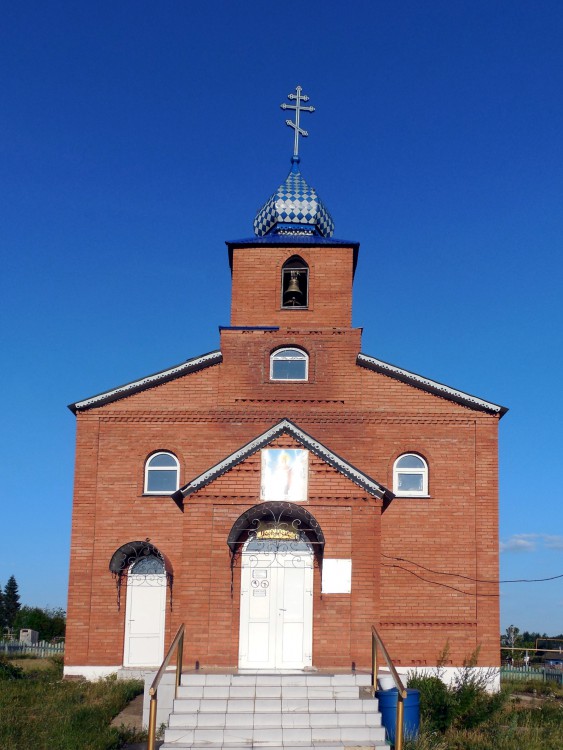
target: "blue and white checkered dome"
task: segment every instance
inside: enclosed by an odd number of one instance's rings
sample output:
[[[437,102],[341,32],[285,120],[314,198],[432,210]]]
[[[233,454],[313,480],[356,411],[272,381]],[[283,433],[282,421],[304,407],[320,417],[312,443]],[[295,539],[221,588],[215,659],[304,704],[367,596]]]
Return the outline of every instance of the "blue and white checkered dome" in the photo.
[[[334,223],[330,215],[314,189],[307,184],[299,170],[300,157],[294,156],[292,160],[292,168],[286,180],[273,194],[258,212],[254,221],[254,231],[257,236],[280,234],[294,235],[298,234],[309,235],[319,235],[323,237],[332,237],[334,230]]]

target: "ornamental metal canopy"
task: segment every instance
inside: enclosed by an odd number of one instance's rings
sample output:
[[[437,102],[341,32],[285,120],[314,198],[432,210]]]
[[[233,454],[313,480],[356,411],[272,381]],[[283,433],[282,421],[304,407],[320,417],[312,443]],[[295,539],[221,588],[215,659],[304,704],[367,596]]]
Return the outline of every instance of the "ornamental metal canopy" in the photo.
[[[170,562],[160,550],[147,539],[143,541],[132,541],[123,545],[114,552],[109,564],[109,569],[116,581],[117,597],[117,609],[120,610],[121,602],[121,590],[122,580],[126,578],[129,571],[134,572],[141,576],[145,576],[147,582],[152,581],[155,572],[163,571],[166,575],[165,581],[170,590],[170,606],[172,610],[172,597],[173,571]]]
[[[123,545],[115,551],[110,561],[109,566],[110,572],[116,575],[123,575],[127,573],[130,567],[136,564],[142,559],[146,557],[153,557],[161,561],[165,571],[168,576],[173,576],[172,566],[166,557],[161,553],[159,549],[147,540],[143,541],[132,541]]]
[[[237,546],[243,543],[248,539],[278,540],[282,541],[297,540],[303,532],[321,558],[324,549],[325,541],[324,535],[320,525],[311,513],[301,506],[290,502],[277,501],[259,503],[245,511],[234,523],[228,536],[227,543],[233,556],[236,552]]]

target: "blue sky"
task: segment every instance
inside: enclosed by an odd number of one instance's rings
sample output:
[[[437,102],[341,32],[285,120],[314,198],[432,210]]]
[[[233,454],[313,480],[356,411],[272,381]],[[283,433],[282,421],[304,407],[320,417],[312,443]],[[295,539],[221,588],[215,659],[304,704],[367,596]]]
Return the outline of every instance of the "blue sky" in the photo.
[[[511,408],[500,427],[502,578],[540,578],[563,573],[563,491],[550,480],[561,473],[563,446],[561,311],[563,215],[563,5],[559,2],[461,1],[259,2],[41,2],[6,4],[0,31],[0,162],[1,336],[3,397],[0,584],[15,573],[25,604],[66,606],[74,446],[74,419],[65,405],[219,347],[217,325],[229,323],[230,280],[224,240],[251,236],[253,214],[288,173],[293,139],[280,105],[299,82],[318,111],[304,117],[310,136],[302,145],[302,172],[332,211],[338,237],[362,242],[354,292],[354,325],[364,326],[364,352]],[[502,585],[502,625],[557,633],[563,630],[563,580],[542,583]]]

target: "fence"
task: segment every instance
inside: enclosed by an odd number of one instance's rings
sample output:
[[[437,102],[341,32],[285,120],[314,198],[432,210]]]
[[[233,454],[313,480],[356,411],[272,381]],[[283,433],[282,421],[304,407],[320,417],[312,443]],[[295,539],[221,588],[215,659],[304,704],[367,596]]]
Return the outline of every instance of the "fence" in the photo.
[[[0,641],[0,654],[8,655],[13,657],[22,654],[31,655],[39,657],[45,657],[64,654],[64,642],[56,643],[51,643],[44,641],[34,644],[30,644],[18,641]]]
[[[543,667],[524,667],[502,666],[500,674],[502,679],[507,679],[524,681],[529,680],[548,681],[557,683],[563,686],[563,670],[559,669],[550,669]]]

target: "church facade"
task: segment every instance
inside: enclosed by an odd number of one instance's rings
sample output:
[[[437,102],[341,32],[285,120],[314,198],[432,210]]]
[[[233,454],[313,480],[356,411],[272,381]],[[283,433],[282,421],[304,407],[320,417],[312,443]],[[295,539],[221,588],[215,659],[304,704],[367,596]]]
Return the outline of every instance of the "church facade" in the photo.
[[[227,243],[232,274],[231,324],[220,330],[220,349],[71,405],[77,420],[76,460],[65,673],[97,677],[124,667],[146,669],[159,665],[180,624],[186,624],[185,668],[370,670],[372,623],[379,629],[397,666],[425,670],[441,664],[453,669],[478,648],[478,665],[487,668],[499,666],[497,431],[505,408],[385,362],[362,351],[361,329],[352,327],[352,288],[359,248],[358,242],[333,239],[334,222],[313,188],[306,183],[296,154],[288,177],[256,216],[254,238]]]

